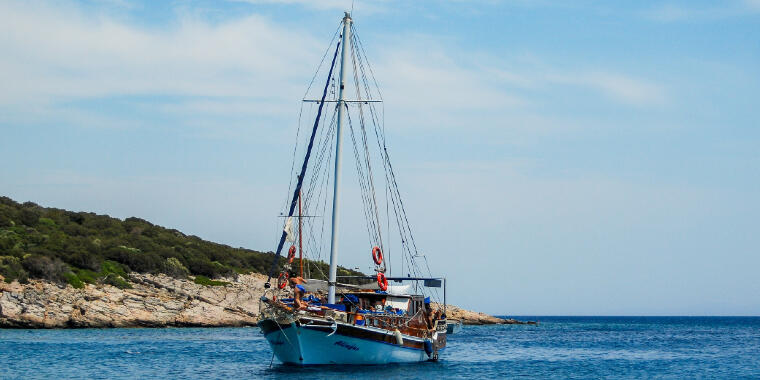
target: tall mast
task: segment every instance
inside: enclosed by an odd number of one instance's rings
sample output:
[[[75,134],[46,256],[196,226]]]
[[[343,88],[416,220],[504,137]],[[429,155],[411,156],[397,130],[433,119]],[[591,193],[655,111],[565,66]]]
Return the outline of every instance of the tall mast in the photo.
[[[345,12],[343,20],[342,46],[341,55],[341,64],[339,78],[340,83],[338,105],[338,118],[336,128],[336,145],[333,198],[331,239],[330,262],[328,284],[328,303],[335,304],[335,291],[337,271],[338,239],[339,197],[339,192],[341,160],[342,124],[344,123],[345,103],[344,95],[345,83],[345,69],[346,69],[348,45],[351,41],[350,36],[352,19],[349,12]]]

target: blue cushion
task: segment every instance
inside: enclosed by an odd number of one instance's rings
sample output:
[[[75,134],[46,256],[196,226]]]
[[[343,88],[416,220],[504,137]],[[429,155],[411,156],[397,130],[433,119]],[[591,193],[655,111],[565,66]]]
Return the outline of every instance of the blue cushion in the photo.
[[[330,303],[323,305],[330,308],[341,311],[345,311],[346,309],[345,305],[341,304],[328,304]]]

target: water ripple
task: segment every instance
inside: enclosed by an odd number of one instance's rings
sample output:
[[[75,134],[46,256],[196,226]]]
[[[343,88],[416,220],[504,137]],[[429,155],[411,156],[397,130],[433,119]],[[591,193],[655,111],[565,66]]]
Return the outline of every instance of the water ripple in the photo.
[[[297,368],[270,363],[272,356],[265,340],[257,328],[182,329],[0,330],[0,379],[59,378],[209,378],[296,378],[352,379],[359,377],[416,379],[441,378],[593,378],[604,377],[627,378],[655,377],[662,378],[760,378],[760,318],[600,317],[540,317],[540,326],[466,326],[460,334],[449,337],[449,346],[437,363],[353,367],[343,366]]]

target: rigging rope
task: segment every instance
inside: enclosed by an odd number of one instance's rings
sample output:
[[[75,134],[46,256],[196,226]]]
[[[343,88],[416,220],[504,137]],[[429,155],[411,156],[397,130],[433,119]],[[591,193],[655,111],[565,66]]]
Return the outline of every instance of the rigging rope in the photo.
[[[295,169],[296,155],[297,151],[301,125],[301,119],[303,111],[303,101],[299,110],[298,125],[296,136],[296,143],[293,150],[293,156],[289,178],[289,187],[284,201],[283,210],[287,205],[287,200],[288,202],[287,194],[290,194],[290,191],[293,184],[292,177],[293,179],[293,172]],[[330,50],[330,47],[334,42],[342,26],[339,24],[329,43],[311,80],[304,94],[304,99],[305,99],[312,86],[315,81],[320,70]]]
[[[327,215],[328,200],[331,176],[330,164],[334,162],[334,149],[337,115],[339,106],[356,111],[353,118],[350,112],[346,112],[348,125],[353,149],[355,165],[366,228],[370,243],[380,247],[386,258],[389,268],[392,262],[390,252],[396,243],[390,225],[393,218],[396,225],[400,248],[401,274],[419,277],[425,269],[432,277],[427,257],[419,252],[389,155],[384,124],[384,105],[362,100],[382,100],[382,94],[362,42],[353,24],[350,54],[353,73],[352,83],[357,102],[337,103],[331,110],[333,115],[326,115],[331,111],[323,110],[326,99],[336,100],[337,81],[333,74],[340,42],[336,48],[322,95],[303,165],[296,182],[292,175],[296,159],[294,155],[289,193],[295,181],[296,185],[288,216],[292,216],[294,207],[297,203],[298,192],[302,189],[303,214],[318,218],[304,218],[301,233],[304,239],[304,257],[308,251],[307,271],[311,274],[312,267],[324,278],[322,254],[325,247],[326,218],[318,216]],[[372,161],[378,159],[382,160],[385,198],[384,216],[388,222],[384,241],[382,228],[380,205],[377,198]],[[270,280],[278,261],[285,235],[283,232],[269,276]],[[313,170],[305,174],[310,155],[314,155],[312,162]],[[432,288],[434,299],[440,299],[438,289]],[[310,91],[316,77],[316,72],[306,92]],[[329,47],[320,63],[317,74],[325,60]],[[377,154],[370,146],[376,144]],[[425,262],[418,263],[420,256]],[[300,131],[300,117],[299,113],[299,135]]]
[[[314,124],[305,159],[298,177],[298,182],[294,191],[288,216],[292,216],[297,203],[299,193],[303,182],[312,148],[322,112],[330,78],[331,78],[337,56],[338,51],[340,47],[340,42],[338,42],[332,61],[328,76],[328,80],[325,86],[319,106],[317,117]],[[268,274],[268,279],[265,285],[267,287],[276,268],[279,258],[287,233],[283,230],[270,270]]]

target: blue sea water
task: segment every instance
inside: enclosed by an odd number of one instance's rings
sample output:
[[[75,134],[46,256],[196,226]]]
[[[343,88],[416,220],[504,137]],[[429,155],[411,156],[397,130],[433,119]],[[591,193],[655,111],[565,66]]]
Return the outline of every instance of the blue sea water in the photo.
[[[408,365],[360,366],[339,366],[296,368],[273,363],[270,348],[257,328],[207,328],[38,330],[18,330],[0,329],[0,379],[65,378],[192,378],[215,379],[277,378],[334,379],[373,378],[377,379],[490,378],[685,378],[760,378],[760,317],[520,317],[542,321],[539,325],[465,326],[461,333],[449,337],[449,344],[440,361]]]

